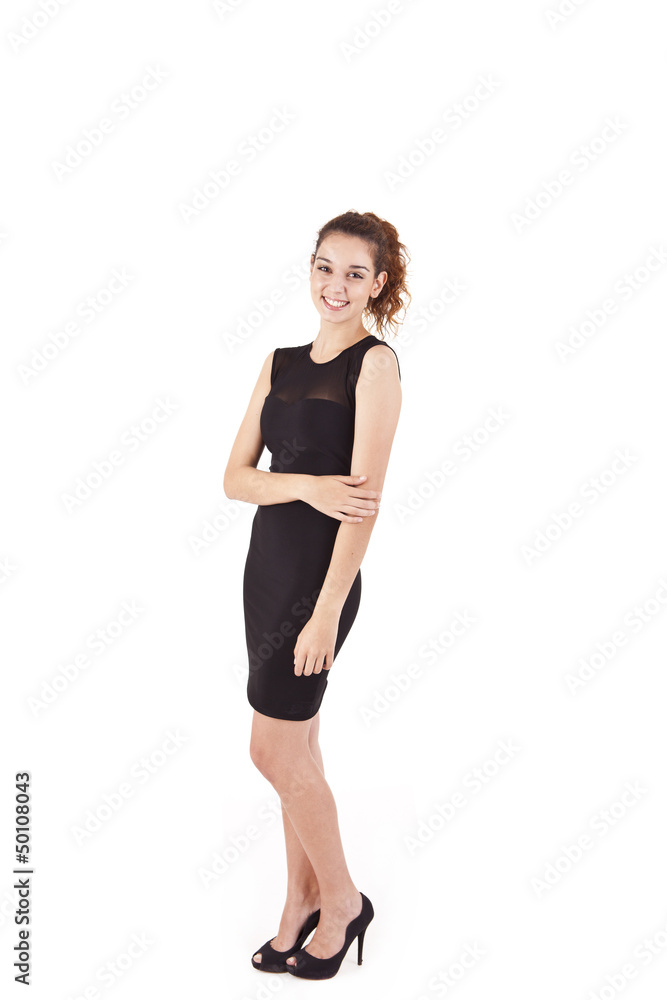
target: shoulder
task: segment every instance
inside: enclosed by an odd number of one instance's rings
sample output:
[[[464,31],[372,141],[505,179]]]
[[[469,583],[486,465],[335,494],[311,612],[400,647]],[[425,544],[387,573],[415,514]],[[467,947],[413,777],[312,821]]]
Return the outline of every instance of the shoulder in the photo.
[[[307,351],[310,345],[296,345],[298,346],[277,347],[270,353],[274,358],[283,357],[287,358],[292,357],[297,357],[301,354]]]
[[[398,357],[391,345],[374,337],[375,344],[371,339],[365,349],[359,371],[360,381],[379,380],[393,381],[401,377]]]
[[[277,347],[270,353],[271,362],[267,362],[269,366],[271,375],[271,384],[278,377],[287,377],[301,362],[307,353],[309,345],[298,345],[300,346]]]

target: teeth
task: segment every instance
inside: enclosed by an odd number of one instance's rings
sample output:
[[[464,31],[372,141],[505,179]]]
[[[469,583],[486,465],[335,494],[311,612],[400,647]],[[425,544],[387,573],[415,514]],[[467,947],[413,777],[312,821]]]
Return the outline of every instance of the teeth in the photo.
[[[346,300],[336,300],[330,299],[324,295],[325,301],[326,301],[335,307],[340,307],[347,304]]]

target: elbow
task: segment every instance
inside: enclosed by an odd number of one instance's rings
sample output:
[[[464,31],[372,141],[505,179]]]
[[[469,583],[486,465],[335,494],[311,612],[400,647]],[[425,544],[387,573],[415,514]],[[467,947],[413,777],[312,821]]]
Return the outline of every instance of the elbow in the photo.
[[[247,465],[239,465],[229,466],[228,464],[223,477],[223,490],[228,499],[244,502],[256,502],[248,494],[250,487],[251,480],[248,479],[249,470],[257,471],[255,466]]]
[[[224,472],[223,483],[223,490],[227,499],[236,499],[234,487],[234,478],[232,472],[228,469]]]

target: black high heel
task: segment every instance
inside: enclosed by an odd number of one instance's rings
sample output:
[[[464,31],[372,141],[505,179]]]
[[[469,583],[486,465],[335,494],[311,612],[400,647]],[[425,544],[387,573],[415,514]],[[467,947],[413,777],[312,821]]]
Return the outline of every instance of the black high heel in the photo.
[[[260,948],[256,949],[251,959],[253,967],[258,970],[273,973],[279,973],[289,971],[285,960],[301,948],[309,934],[313,931],[319,921],[320,909],[318,909],[307,918],[292,948],[282,951],[276,951],[270,944],[270,939]],[[261,962],[256,962],[254,956],[257,952],[261,952]]]
[[[312,955],[303,948],[295,953],[296,965],[286,964],[287,971],[293,975],[301,978],[319,980],[331,978],[336,975],[348,950],[354,939],[358,936],[358,953],[357,964],[362,965],[363,944],[366,930],[374,916],[373,903],[361,892],[362,902],[362,908],[360,914],[347,925],[344,944],[338,953],[328,958],[323,959]]]

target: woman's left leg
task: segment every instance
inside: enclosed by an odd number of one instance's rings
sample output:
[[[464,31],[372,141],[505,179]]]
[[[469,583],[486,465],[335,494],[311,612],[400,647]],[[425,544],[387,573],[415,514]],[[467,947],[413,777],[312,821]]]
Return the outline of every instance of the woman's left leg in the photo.
[[[320,894],[316,876],[311,863],[295,831],[285,807],[281,802],[287,862],[287,889],[286,898],[277,935],[269,942],[276,951],[283,951],[292,947],[307,917],[320,907]],[[308,743],[312,756],[323,773],[323,764],[318,740],[319,726],[319,713],[309,721]],[[256,962],[261,962],[261,950],[253,956]]]
[[[315,873],[319,887],[321,916],[313,938],[306,949],[316,957],[328,958],[343,947],[346,925],[361,912],[362,899],[350,876],[341,842],[336,805],[330,788],[309,746],[310,720],[298,722],[270,718],[254,712],[250,752],[254,763],[275,789]]]

